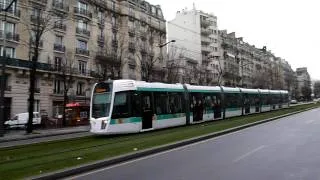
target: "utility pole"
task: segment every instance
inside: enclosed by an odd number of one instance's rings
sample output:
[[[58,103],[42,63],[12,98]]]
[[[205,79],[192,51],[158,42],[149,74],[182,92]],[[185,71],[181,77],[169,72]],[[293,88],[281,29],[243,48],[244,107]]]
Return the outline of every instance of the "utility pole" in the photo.
[[[6,86],[5,81],[5,73],[7,57],[6,56],[6,40],[7,36],[6,32],[7,18],[7,13],[8,11],[17,0],[12,0],[8,6],[1,9],[1,11],[3,11],[5,12],[4,21],[3,42],[3,51],[2,58],[1,77],[1,82],[0,102],[0,137],[4,136],[4,127],[5,117],[4,119],[5,109],[5,90]],[[7,1],[5,0],[4,3],[5,7]]]

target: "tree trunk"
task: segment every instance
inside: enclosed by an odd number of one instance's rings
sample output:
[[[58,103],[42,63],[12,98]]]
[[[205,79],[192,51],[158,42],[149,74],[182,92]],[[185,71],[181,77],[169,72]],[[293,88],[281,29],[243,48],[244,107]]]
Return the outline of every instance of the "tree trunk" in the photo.
[[[67,124],[66,121],[66,105],[68,101],[68,99],[66,98],[68,98],[67,94],[68,90],[66,89],[64,89],[64,93],[63,106],[63,115],[62,124],[64,128]]]
[[[37,50],[32,58],[32,66],[30,74],[30,85],[29,89],[30,93],[29,99],[28,116],[28,120],[27,124],[26,133],[31,134],[33,130],[33,118],[34,106],[34,102],[35,84],[35,79],[36,69],[36,65],[38,54]]]

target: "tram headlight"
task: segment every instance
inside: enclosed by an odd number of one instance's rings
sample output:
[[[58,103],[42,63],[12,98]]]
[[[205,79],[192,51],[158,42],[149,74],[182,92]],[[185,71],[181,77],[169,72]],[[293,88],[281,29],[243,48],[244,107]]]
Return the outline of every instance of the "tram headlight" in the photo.
[[[106,120],[102,120],[101,125],[101,129],[106,129],[107,124]]]

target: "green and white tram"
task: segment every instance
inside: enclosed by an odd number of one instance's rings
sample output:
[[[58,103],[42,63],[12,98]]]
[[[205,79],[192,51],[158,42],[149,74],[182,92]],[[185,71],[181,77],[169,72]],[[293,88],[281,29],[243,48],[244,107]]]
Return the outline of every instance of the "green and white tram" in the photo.
[[[177,84],[149,83],[141,81],[127,80],[116,80],[114,81],[102,82],[94,85],[91,98],[90,115],[91,132],[97,134],[111,134],[134,133],[151,130],[196,123],[221,119],[229,117],[238,116],[268,111],[284,107],[288,107],[288,91],[262,90],[224,87],[216,86],[197,86],[185,84]]]

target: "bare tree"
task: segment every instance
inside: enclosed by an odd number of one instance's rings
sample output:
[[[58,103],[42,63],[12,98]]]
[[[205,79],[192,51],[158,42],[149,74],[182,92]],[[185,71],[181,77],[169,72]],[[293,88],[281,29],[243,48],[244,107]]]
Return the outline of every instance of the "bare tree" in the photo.
[[[183,66],[183,55],[184,49],[180,49],[175,46],[171,46],[171,47],[168,54],[168,59],[166,67],[167,67],[167,82],[170,83],[177,83],[182,81],[181,73]]]
[[[67,14],[61,14],[48,8],[45,6],[33,4],[32,11],[29,9],[27,9],[26,12],[31,12],[30,16],[26,16],[22,18],[21,22],[25,28],[25,31],[29,32],[30,38],[28,45],[30,54],[29,58],[31,59],[32,63],[30,75],[30,84],[29,107],[28,111],[29,113],[29,119],[27,125],[27,130],[26,128],[27,133],[31,133],[33,129],[32,124],[33,114],[34,108],[33,103],[34,105],[35,82],[35,78],[38,60],[40,52],[40,48],[43,44],[43,36],[48,32],[54,29],[56,24],[59,23],[67,18]],[[25,7],[29,8],[29,6]]]
[[[315,98],[319,98],[320,96],[320,81],[316,81],[314,84],[314,94]]]
[[[138,68],[141,75],[141,79],[148,82],[152,80],[152,75],[154,68],[155,64],[159,61],[160,57],[155,55],[153,44],[153,43],[148,46],[147,45],[146,43],[142,42],[141,42],[138,47],[140,51],[139,50],[136,54],[136,56],[138,60]]]
[[[68,125],[66,123],[66,104],[69,102],[68,93],[74,82],[74,75],[76,70],[75,65],[74,59],[72,57],[72,52],[67,52],[62,62],[61,67],[60,69],[56,69],[60,72],[59,77],[60,78],[62,79],[63,83],[63,114],[62,125],[64,126]]]
[[[126,63],[125,59],[127,54],[128,49],[126,46],[125,37],[120,35],[119,40],[113,40],[111,41],[111,45],[106,45],[102,50],[97,52],[96,60],[96,64],[99,66],[99,70],[101,75],[100,80],[115,79],[121,79],[122,77],[122,73],[123,67]],[[108,39],[106,39],[106,42],[108,42]]]

